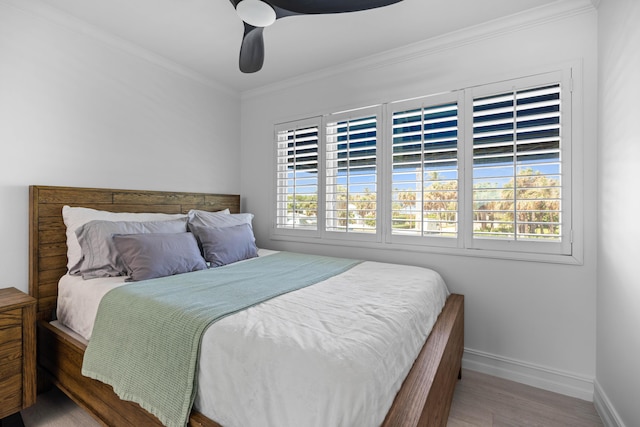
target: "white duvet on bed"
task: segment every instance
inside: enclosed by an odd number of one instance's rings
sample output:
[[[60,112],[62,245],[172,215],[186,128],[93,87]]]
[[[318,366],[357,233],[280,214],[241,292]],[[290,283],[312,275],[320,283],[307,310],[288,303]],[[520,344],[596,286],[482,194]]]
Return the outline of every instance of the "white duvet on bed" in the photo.
[[[205,332],[202,342],[195,409],[226,427],[273,426],[377,426],[381,424],[448,296],[448,291],[441,277],[430,269],[373,262],[364,262],[344,273],[314,285],[273,299],[218,321]],[[100,299],[108,290],[125,284],[123,277],[86,280],[73,276],[64,276],[59,283],[58,318],[61,323],[89,340]],[[260,249],[260,257],[274,252]]]

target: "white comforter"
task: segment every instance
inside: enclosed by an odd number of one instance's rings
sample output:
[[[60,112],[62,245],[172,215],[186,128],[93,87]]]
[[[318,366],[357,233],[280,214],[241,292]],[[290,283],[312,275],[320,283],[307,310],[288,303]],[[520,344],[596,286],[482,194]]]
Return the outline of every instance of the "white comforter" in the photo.
[[[441,277],[430,269],[373,262],[365,262],[344,273],[317,284],[276,298],[220,320],[212,325],[204,334],[198,375],[198,390],[194,406],[200,412],[224,426],[248,427],[253,426],[376,426],[380,425],[444,304],[448,291]],[[77,277],[64,276],[59,285],[58,318],[60,322],[86,339],[90,338],[100,299],[109,289],[124,285],[123,278],[94,279],[85,281]],[[261,250],[260,257],[274,252]]]

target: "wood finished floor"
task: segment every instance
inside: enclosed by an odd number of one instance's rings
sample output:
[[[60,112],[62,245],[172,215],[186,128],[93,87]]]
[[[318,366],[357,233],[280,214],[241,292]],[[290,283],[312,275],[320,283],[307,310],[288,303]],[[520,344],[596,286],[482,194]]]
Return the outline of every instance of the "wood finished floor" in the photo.
[[[449,419],[448,427],[493,426],[517,427],[522,426],[569,427],[587,427],[603,425],[591,402],[576,399],[468,370],[464,370],[462,379],[457,385]],[[39,396],[35,405],[21,412],[25,427],[69,427],[80,426],[85,427],[100,426],[96,421],[55,388]]]
[[[462,380],[457,383],[448,423],[448,427],[491,426],[518,427],[532,426],[557,427],[581,427],[604,426],[592,402],[573,398],[469,370],[463,370]]]

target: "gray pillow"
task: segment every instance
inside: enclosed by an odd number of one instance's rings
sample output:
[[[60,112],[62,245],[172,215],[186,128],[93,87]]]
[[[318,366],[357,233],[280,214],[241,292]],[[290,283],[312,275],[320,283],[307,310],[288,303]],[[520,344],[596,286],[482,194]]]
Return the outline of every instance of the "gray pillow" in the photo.
[[[196,240],[192,233],[156,233],[121,235],[113,235],[113,242],[125,265],[126,271],[131,281],[138,281],[207,269],[207,265],[198,248]]]
[[[87,222],[75,231],[81,248],[82,256],[79,266],[79,273],[85,279],[103,277],[120,276],[126,274],[124,265],[115,249],[112,237],[115,234],[169,233],[186,233],[186,218],[173,220],[136,222],[132,221],[113,221],[95,220]]]
[[[251,226],[245,223],[243,224],[227,227],[201,227],[194,225],[190,225],[190,228],[197,238],[201,246],[205,260],[210,263],[210,267],[216,267],[247,259],[253,258],[258,256],[254,235]]]
[[[202,227],[225,227],[234,226],[242,224],[247,224],[251,225],[254,215],[250,213],[233,214],[218,212],[211,212],[200,210],[192,210],[188,212],[189,224]]]

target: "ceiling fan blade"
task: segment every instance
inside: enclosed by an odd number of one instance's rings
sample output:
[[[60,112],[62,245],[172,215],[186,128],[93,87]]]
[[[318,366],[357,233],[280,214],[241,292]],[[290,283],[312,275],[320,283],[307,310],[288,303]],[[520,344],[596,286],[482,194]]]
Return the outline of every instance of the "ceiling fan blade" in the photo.
[[[322,1],[314,0],[266,0],[273,7],[278,8],[298,14],[320,14],[353,12],[377,8],[387,6],[403,0],[326,0]]]
[[[301,15],[302,13],[284,9],[277,6],[272,3],[270,5],[274,10],[276,13],[276,19],[278,19],[290,16]]]
[[[263,27],[255,27],[245,23],[244,24],[245,29],[240,51],[239,64],[240,70],[244,73],[253,73],[259,71],[263,66],[265,50],[264,52]]]

